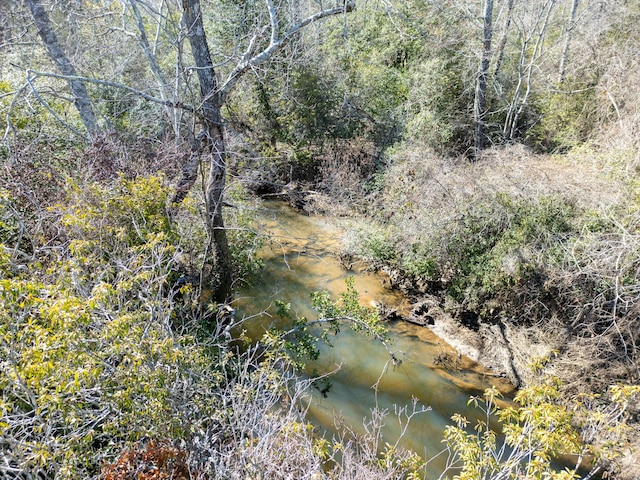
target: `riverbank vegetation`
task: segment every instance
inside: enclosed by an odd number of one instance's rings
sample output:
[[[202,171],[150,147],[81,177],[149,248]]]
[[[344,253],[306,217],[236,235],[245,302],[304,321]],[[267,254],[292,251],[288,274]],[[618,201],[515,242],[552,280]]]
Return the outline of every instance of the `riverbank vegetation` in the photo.
[[[250,216],[260,196],[284,198],[303,211],[367,217],[371,226],[348,234],[342,257],[364,259],[371,268],[382,269],[419,305],[414,318],[444,334],[452,323],[477,350],[477,359],[521,386],[516,408],[497,411],[492,391],[478,406],[503,419],[507,451],[483,424],[472,434],[460,416],[445,433],[452,466],[443,476],[539,478],[552,473],[549,459],[568,452],[593,460],[598,469],[620,478],[638,478],[640,352],[639,113],[638,5],[625,1],[489,0],[473,3],[452,1],[280,2],[182,1],[69,2],[68,7],[43,0],[11,0],[0,5],[0,162],[0,369],[0,471],[10,477],[25,472],[45,478],[236,478],[413,478],[421,476],[426,459],[382,444],[379,412],[374,412],[368,435],[327,440],[316,437],[303,417],[311,381],[297,374],[295,347],[312,354],[308,337],[266,336],[260,348],[238,347],[229,337],[231,324],[242,324],[225,305],[237,283],[259,279],[261,233]],[[340,306],[319,294],[321,314],[375,321],[376,315],[345,298]]]

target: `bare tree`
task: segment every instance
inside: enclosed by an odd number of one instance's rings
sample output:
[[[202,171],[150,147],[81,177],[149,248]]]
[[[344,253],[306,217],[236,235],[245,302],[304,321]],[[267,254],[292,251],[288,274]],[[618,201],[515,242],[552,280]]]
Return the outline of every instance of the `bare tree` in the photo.
[[[520,45],[520,54],[517,69],[517,76],[515,87],[508,104],[506,116],[503,128],[503,140],[509,141],[515,138],[520,120],[527,105],[532,91],[534,75],[546,53],[545,40],[551,19],[557,0],[543,0],[538,3],[532,2],[524,6],[524,10],[516,21]]]
[[[90,137],[93,137],[100,133],[97,120],[88,94],[85,86],[83,82],[72,77],[77,77],[75,68],[67,56],[57,37],[47,12],[39,0],[26,0],[41,38],[51,58],[56,64],[60,71],[64,76],[69,77],[68,82],[74,96],[74,104],[79,113],[86,130]]]
[[[576,23],[576,14],[579,4],[579,0],[572,0],[572,4],[569,17],[566,33],[565,42],[561,58],[561,61],[559,71],[559,83],[563,83],[565,78],[566,72],[566,65],[568,60],[568,56],[573,33]]]
[[[514,2],[514,0],[508,0],[507,5],[506,19],[505,20],[503,33],[497,51],[498,55],[496,61],[493,75],[497,77],[499,73],[504,59],[505,49],[507,44],[510,25],[511,25]]]
[[[475,152],[476,154],[485,148],[486,140],[485,123],[486,107],[487,81],[491,52],[492,30],[493,0],[485,0],[483,16],[483,44],[482,53],[476,86],[474,106],[475,128]]]
[[[304,18],[292,22],[290,27],[283,30],[281,23],[282,9],[287,6],[287,2],[275,4],[272,0],[265,0],[268,16],[264,24],[258,24],[253,33],[246,37],[246,49],[224,80],[220,80],[218,70],[214,65],[208,44],[200,0],[182,0],[183,17],[195,65],[200,88],[200,104],[199,113],[202,129],[192,143],[192,151],[184,170],[184,175],[174,198],[174,204],[182,201],[195,181],[200,157],[206,155],[211,163],[206,188],[206,201],[210,239],[206,261],[212,268],[212,273],[202,280],[213,286],[214,298],[221,302],[227,300],[232,284],[232,265],[223,217],[223,204],[226,176],[227,155],[222,110],[226,100],[242,76],[271,58],[306,27],[324,18],[353,11],[356,2],[343,0],[342,5],[320,10]]]
[[[155,8],[151,5],[144,3],[139,0],[125,0],[131,11],[137,32],[127,32],[130,36],[135,37],[147,60],[152,74],[156,81],[159,97],[164,103],[164,111],[170,122],[176,139],[180,137],[180,110],[172,106],[180,97],[181,75],[175,75],[174,79],[167,75],[162,68],[158,59],[158,53],[162,26],[170,24],[167,17],[172,14],[169,2],[162,1],[159,6]],[[152,15],[157,16],[155,34],[150,38],[145,25],[146,18],[140,6],[152,10]],[[179,50],[181,39],[173,39],[173,43]],[[175,71],[181,71],[179,54]],[[126,9],[123,13],[123,23],[127,24],[127,14]]]

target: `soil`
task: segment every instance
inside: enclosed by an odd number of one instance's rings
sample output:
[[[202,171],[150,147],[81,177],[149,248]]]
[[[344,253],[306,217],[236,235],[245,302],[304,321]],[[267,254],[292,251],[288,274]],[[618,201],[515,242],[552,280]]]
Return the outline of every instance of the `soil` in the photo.
[[[517,388],[521,386],[523,374],[514,358],[514,348],[505,330],[499,326],[472,322],[466,325],[448,313],[442,308],[440,299],[433,295],[423,295],[413,300],[410,314],[407,316],[393,310],[384,310],[380,312],[383,319],[391,321],[399,319],[431,329],[435,334],[458,352],[491,371],[497,376],[506,378]]]

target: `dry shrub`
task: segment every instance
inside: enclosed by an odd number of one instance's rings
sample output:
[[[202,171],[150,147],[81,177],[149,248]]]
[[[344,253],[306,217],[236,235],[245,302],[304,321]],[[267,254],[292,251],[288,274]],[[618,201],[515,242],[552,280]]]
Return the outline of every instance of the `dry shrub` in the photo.
[[[375,146],[372,142],[361,139],[349,141],[337,141],[327,148],[319,159],[320,164],[319,169],[321,179],[318,183],[318,187],[331,198],[340,203],[349,205],[357,210],[359,205],[361,210],[363,201],[367,194],[368,182],[370,182],[376,170],[376,153]]]
[[[399,150],[393,155],[393,163],[385,175],[385,196],[379,204],[381,215],[404,232],[405,242],[409,245],[414,239],[427,236],[436,231],[466,210],[471,202],[490,201],[498,193],[503,193],[515,198],[537,199],[547,196],[564,198],[580,207],[595,208],[623,201],[622,189],[619,182],[605,174],[595,165],[564,158],[533,154],[523,146],[516,145],[492,149],[485,152],[479,161],[470,164],[466,158],[444,158],[421,146],[417,145]]]
[[[41,263],[46,263],[46,257],[50,255],[54,249],[66,240],[65,234],[59,225],[59,215],[48,208],[62,202],[65,197],[65,178],[60,165],[56,163],[56,153],[54,145],[15,145],[13,158],[9,161],[5,162],[0,170],[0,192],[6,192],[9,204],[6,211],[11,217],[10,221],[19,226],[19,232],[16,232],[15,238],[6,238],[0,239],[15,251],[14,258],[20,263],[29,262],[37,258]]]
[[[126,139],[114,134],[98,137],[74,159],[80,167],[78,173],[87,180],[96,181],[106,181],[121,175],[129,178],[133,178],[161,172],[170,178],[176,177],[180,171],[181,166],[190,153],[190,146],[184,141],[177,143],[170,140],[156,140],[145,138]]]
[[[607,230],[591,232],[585,228],[580,237],[574,240],[570,253],[566,258],[572,261],[558,274],[563,276],[555,279],[559,292],[559,299],[566,304],[571,314],[568,319],[568,328],[573,340],[557,364],[561,376],[568,378],[568,388],[577,391],[597,391],[615,381],[640,383],[640,234],[636,226],[635,214],[627,218],[612,216],[602,222]]]
[[[9,248],[14,249],[14,258],[20,266],[37,259],[43,265],[63,250],[68,240],[67,233],[61,224],[59,209],[54,206],[66,204],[69,184],[76,182],[85,186],[97,181],[105,185],[115,185],[121,175],[130,178],[142,177],[162,171],[170,178],[177,174],[180,160],[180,147],[169,141],[152,144],[151,140],[139,139],[128,143],[113,136],[97,138],[93,144],[86,146],[60,140],[48,142],[41,139],[32,141],[16,140],[11,146],[10,154],[0,169],[0,189],[10,203],[5,212],[19,228],[14,238],[3,239]]]

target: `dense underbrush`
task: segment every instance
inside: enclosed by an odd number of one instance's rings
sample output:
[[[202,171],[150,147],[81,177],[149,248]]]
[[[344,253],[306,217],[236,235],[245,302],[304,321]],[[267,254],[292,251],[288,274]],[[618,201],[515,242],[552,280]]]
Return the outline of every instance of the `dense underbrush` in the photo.
[[[36,201],[28,195],[30,185],[11,172],[30,165],[12,165],[0,198],[0,393],[0,473],[7,478],[35,477],[68,479],[183,478],[321,478],[323,470],[335,478],[359,478],[357,471],[377,472],[375,478],[398,478],[420,470],[423,464],[414,454],[395,449],[380,463],[381,436],[374,432],[355,443],[351,438],[333,442],[318,436],[304,418],[314,380],[299,375],[300,354],[313,354],[314,339],[305,332],[305,320],[295,318],[290,333],[267,332],[257,347],[229,338],[229,330],[242,324],[229,310],[210,303],[192,271],[202,254],[203,227],[196,198],[178,208],[168,208],[171,190],[166,179],[159,175],[116,176],[98,181],[59,176],[64,170],[51,169],[50,182],[61,187]],[[324,295],[317,295],[319,316],[325,318],[328,331],[337,330],[341,318],[374,336],[381,335],[375,311],[358,306],[356,292],[335,302]],[[229,218],[236,231],[232,237],[240,273],[251,274],[256,235],[242,225],[247,219],[237,212]],[[230,193],[240,211],[241,197]],[[41,176],[23,176],[37,183]]]
[[[639,340],[640,270],[637,188],[633,175],[620,175],[620,168],[629,168],[629,162],[618,165],[586,149],[564,157],[536,156],[517,146],[489,152],[477,162],[457,161],[403,147],[396,151],[371,207],[378,220],[378,227],[350,235],[348,253],[364,258],[376,268],[392,269],[398,285],[418,300],[425,295],[439,299],[440,310],[483,337],[487,347],[505,349],[509,364],[507,375],[523,386],[535,381],[527,366],[536,355],[552,355],[554,360],[545,367],[562,379],[564,395],[599,393],[614,383],[640,384]]]
[[[323,438],[304,420],[315,380],[300,375],[297,368],[304,355],[314,355],[315,338],[308,335],[305,320],[293,318],[290,333],[268,332],[257,349],[230,339],[229,328],[244,321],[233,317],[228,309],[209,303],[206,290],[197,281],[207,239],[197,191],[179,207],[167,205],[173,191],[166,177],[129,171],[94,180],[90,176],[67,175],[68,167],[54,163],[37,171],[33,160],[8,166],[0,203],[0,233],[2,237],[0,295],[0,440],[3,454],[0,469],[7,476],[30,474],[50,478],[195,478],[304,478],[367,479],[424,478],[429,460],[385,442],[380,432],[390,412],[373,411],[364,435],[356,435],[346,426],[336,438]],[[368,258],[398,266],[447,293],[460,309],[479,309],[502,292],[524,288],[547,258],[554,260],[548,268],[562,266],[562,247],[577,230],[584,206],[555,200],[550,193],[533,202],[499,193],[459,209],[456,217],[442,217],[440,236],[422,237],[408,227],[391,242],[392,215],[378,233],[368,237]],[[633,405],[634,388],[615,386],[603,398],[593,394],[572,396],[571,408],[562,403],[564,383],[541,375],[538,369],[511,409],[497,408],[495,391],[473,401],[490,416],[500,415],[509,435],[499,438],[482,423],[473,434],[459,415],[445,433],[443,452],[449,458],[447,474],[473,479],[477,475],[545,475],[568,479],[574,470],[556,471],[549,462],[554,456],[569,452],[598,459],[597,470],[610,466],[630,437],[624,425],[635,413]],[[235,204],[228,218],[239,278],[248,281],[261,265],[255,253],[261,238],[251,227],[251,201],[245,197],[239,183],[231,183],[228,198]],[[375,338],[385,339],[376,312],[357,304],[357,292],[351,288],[336,302],[325,293],[313,296],[327,335],[339,329],[338,319]],[[580,425],[593,436],[588,444],[580,443]],[[506,307],[481,316],[505,315]],[[435,246],[452,238],[445,250]],[[592,235],[610,231],[592,227]],[[416,247],[402,251],[403,242]],[[633,290],[619,290],[620,294],[633,295]]]

